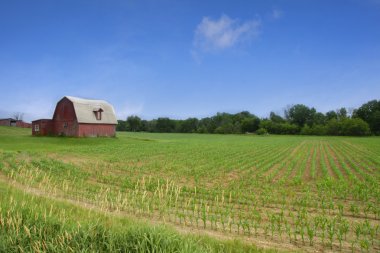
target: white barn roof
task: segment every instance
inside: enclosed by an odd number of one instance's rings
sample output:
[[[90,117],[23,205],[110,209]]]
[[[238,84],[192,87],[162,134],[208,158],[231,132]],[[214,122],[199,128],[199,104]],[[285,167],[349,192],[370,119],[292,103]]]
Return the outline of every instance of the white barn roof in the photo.
[[[113,106],[107,102],[103,100],[93,100],[80,98],[69,96],[64,96],[73,103],[78,123],[82,123],[105,124],[117,124],[117,120]],[[99,121],[96,117],[95,111],[98,111],[101,110],[101,118]]]

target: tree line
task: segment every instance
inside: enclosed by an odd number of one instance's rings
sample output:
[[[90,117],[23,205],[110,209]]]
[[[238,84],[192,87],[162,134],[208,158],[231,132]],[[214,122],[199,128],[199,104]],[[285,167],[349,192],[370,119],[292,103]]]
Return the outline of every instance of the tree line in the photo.
[[[137,116],[130,116],[125,120],[118,120],[117,130],[120,131],[171,133],[201,133],[234,134],[251,133],[262,134],[317,135],[336,135],[353,136],[380,135],[380,100],[372,100],[355,109],[349,111],[345,108],[341,108],[337,110],[332,110],[325,113],[318,112],[315,108],[300,104],[289,106],[284,111],[284,115],[282,116],[271,111],[268,118],[260,118],[246,110],[235,114],[225,113],[218,113],[213,116],[200,119],[196,118],[190,118],[183,120],[178,120],[162,117],[151,120],[144,120]]]

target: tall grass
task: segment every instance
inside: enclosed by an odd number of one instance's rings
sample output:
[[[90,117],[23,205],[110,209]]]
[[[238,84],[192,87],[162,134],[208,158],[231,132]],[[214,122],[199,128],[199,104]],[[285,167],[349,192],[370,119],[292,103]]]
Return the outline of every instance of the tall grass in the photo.
[[[54,200],[30,195],[11,188],[0,183],[0,252],[262,252],[253,246],[248,246],[237,241],[229,241],[223,242],[205,237],[180,235],[166,227],[149,225],[127,219],[99,213]]]

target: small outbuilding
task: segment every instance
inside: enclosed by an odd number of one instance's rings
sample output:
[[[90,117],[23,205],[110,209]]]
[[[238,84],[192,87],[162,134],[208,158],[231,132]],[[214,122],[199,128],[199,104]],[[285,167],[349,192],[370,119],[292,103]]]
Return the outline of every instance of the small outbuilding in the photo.
[[[27,128],[31,128],[31,124],[23,121],[11,118],[7,118],[3,119],[0,119],[0,126],[9,126],[16,127]]]
[[[103,100],[92,100],[69,96],[65,96],[57,103],[53,117],[53,119],[41,119],[32,122],[32,135],[56,135],[67,136],[84,137],[115,136],[117,121],[114,109],[111,104]]]

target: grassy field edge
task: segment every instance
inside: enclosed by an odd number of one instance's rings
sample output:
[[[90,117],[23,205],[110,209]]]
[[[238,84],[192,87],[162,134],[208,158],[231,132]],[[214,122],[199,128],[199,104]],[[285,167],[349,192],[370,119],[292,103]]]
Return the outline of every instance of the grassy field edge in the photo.
[[[149,225],[141,221],[136,221],[126,217],[118,217],[101,213],[95,210],[86,209],[66,202],[26,193],[0,181],[0,252],[27,252],[31,251],[38,252],[42,251],[49,252],[165,252],[276,252],[272,250],[259,249],[253,245],[247,245],[238,240],[230,241],[220,241],[211,237],[180,234],[170,227],[162,225]]]

